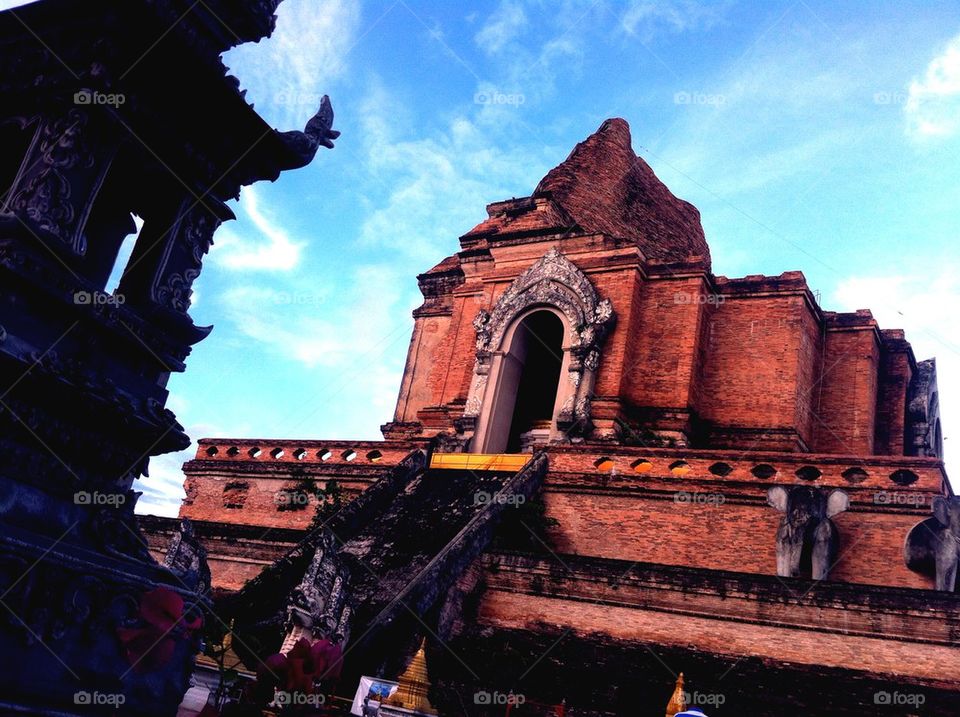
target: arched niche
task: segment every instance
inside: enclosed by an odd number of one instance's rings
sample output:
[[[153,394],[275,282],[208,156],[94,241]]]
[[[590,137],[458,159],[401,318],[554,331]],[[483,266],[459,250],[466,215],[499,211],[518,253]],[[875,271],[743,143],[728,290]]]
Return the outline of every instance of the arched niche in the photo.
[[[614,313],[610,300],[601,300],[592,284],[583,272],[554,248],[518,277],[497,301],[491,312],[481,310],[474,321],[477,337],[475,366],[464,414],[457,422],[458,442],[461,448],[473,452],[504,452],[511,442],[512,411],[507,409],[515,405],[530,342],[517,339],[530,317],[545,311],[559,319],[563,326],[561,367],[554,408],[546,440],[557,442],[591,431],[591,399],[602,343],[614,322]]]
[[[569,360],[570,329],[562,313],[552,307],[545,306],[532,308],[514,320],[504,336],[501,348],[492,359],[489,382],[492,387],[489,400],[478,418],[477,452],[492,453],[515,453],[527,450],[534,443],[548,442],[556,432],[556,419],[570,389],[569,383],[560,380]]]

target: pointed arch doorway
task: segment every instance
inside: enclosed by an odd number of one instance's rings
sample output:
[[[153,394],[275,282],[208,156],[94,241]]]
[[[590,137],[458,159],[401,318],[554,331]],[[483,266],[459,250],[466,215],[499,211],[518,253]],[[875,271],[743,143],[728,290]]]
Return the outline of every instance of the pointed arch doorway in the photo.
[[[600,297],[586,275],[555,248],[551,248],[534,264],[519,275],[499,297],[490,311],[481,309],[472,323],[477,333],[476,359],[463,415],[455,421],[455,441],[460,450],[476,453],[501,453],[511,450],[529,451],[533,443],[565,441],[591,432],[591,399],[603,341],[616,321],[611,301]],[[559,376],[555,379],[556,365],[559,356]],[[557,348],[557,335],[562,337]]]
[[[494,388],[488,412],[481,416],[483,443],[479,450],[486,453],[515,453],[529,451],[533,444],[548,442],[556,428],[555,418],[565,398],[559,395],[560,379],[568,361],[564,339],[569,335],[559,312],[546,308],[538,308],[517,319],[504,337],[504,349],[495,356],[491,372]]]

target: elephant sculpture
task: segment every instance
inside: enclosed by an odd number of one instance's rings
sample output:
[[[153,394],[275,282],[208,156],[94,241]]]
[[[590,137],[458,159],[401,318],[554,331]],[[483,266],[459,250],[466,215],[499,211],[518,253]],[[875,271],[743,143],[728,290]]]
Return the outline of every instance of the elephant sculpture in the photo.
[[[845,491],[837,489],[829,493],[817,488],[806,486],[777,486],[768,489],[767,503],[784,514],[776,536],[777,575],[784,577],[800,577],[801,557],[809,550],[811,565],[811,577],[815,580],[825,580],[836,557],[839,541],[839,533],[831,518],[849,508],[849,497]]]
[[[904,555],[907,566],[912,570],[934,576],[936,590],[952,591],[956,590],[956,580],[960,555],[960,498],[956,497],[950,498],[939,496],[932,501],[932,516],[916,524],[907,535],[904,548]]]

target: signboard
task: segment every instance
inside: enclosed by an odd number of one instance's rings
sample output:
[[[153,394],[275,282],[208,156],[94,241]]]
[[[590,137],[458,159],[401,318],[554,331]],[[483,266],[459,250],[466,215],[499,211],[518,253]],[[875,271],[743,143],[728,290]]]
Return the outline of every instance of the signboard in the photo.
[[[398,687],[398,683],[391,681],[373,677],[363,676],[360,680],[351,708],[351,714],[362,717],[363,713],[364,700],[369,696],[371,703],[375,702],[380,703],[395,693]]]

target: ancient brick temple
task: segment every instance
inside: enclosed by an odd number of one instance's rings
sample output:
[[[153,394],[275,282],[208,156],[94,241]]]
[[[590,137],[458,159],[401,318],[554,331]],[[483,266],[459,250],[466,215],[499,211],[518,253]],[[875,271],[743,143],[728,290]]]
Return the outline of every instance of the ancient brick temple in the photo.
[[[418,277],[422,292],[395,414],[381,441],[291,441],[280,439],[204,439],[187,465],[183,508],[209,558],[215,584],[228,592],[218,604],[247,642],[278,645],[289,634],[332,637],[348,644],[348,673],[396,677],[426,635],[432,704],[443,714],[503,714],[495,695],[523,694],[528,702],[516,713],[545,714],[565,700],[567,714],[662,714],[678,673],[684,672],[691,701],[714,715],[900,715],[960,713],[960,602],[955,590],[960,508],[944,472],[934,361],[917,361],[901,330],[880,328],[868,310],[840,314],[822,309],[800,272],[730,278],[714,275],[697,209],[674,196],[633,151],[627,122],[611,118],[544,177],[530,196],[488,204],[488,217],[460,238],[460,250]],[[157,555],[177,529],[172,520],[142,518]]]

